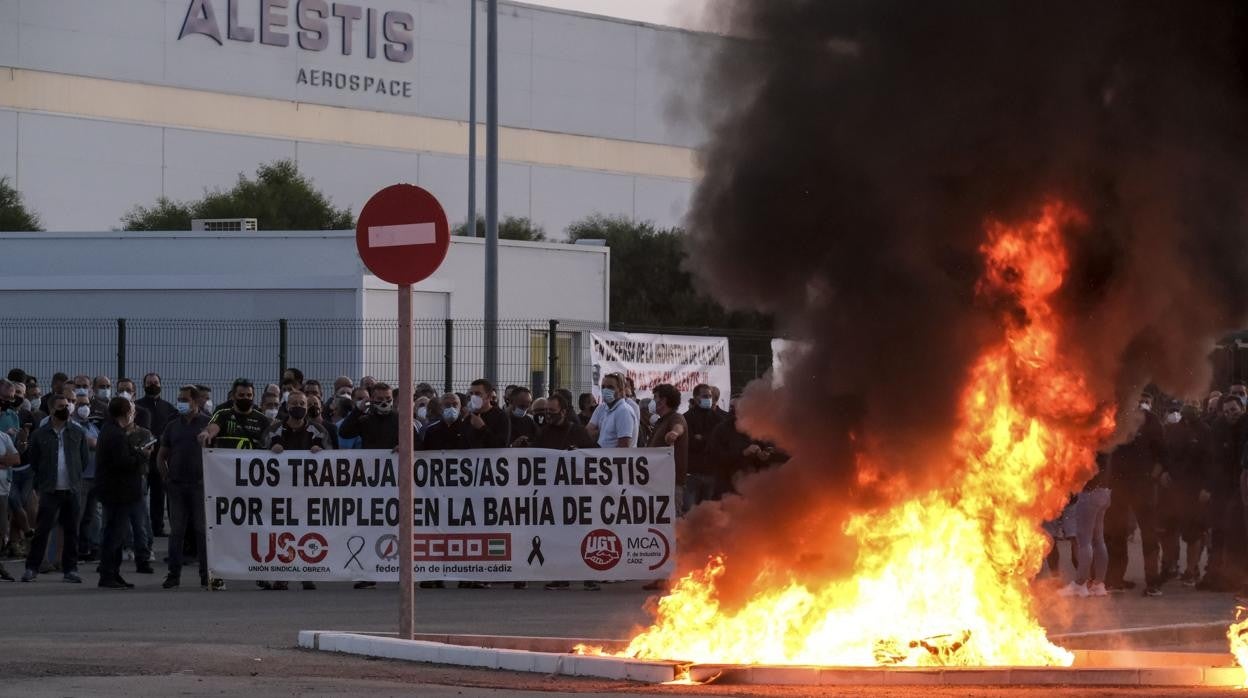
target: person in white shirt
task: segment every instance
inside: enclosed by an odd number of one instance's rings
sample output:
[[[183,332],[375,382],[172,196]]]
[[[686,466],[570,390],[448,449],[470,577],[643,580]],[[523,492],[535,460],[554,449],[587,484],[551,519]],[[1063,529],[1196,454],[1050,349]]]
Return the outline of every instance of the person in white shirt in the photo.
[[[634,437],[638,429],[638,414],[629,404],[625,394],[625,381],[619,373],[611,373],[603,377],[601,385],[602,402],[596,409],[586,429],[602,448],[628,448],[634,446]]]

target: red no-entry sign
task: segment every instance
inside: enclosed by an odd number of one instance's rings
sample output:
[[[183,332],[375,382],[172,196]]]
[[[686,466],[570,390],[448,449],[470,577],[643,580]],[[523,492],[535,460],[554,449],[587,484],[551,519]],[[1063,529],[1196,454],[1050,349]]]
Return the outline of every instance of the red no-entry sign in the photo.
[[[427,278],[441,265],[449,249],[450,232],[446,214],[436,198],[426,190],[411,184],[396,184],[383,189],[370,198],[359,215],[356,231],[357,249],[366,267],[382,280],[399,285],[414,284]]]

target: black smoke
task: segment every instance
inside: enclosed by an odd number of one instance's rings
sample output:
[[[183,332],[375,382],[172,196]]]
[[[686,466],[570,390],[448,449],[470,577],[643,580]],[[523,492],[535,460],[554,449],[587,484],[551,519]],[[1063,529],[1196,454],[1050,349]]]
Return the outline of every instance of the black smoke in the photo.
[[[1068,237],[1072,266],[1058,305],[1068,320],[1068,340],[1100,400],[1130,400],[1149,379],[1173,392],[1193,394],[1208,387],[1207,354],[1216,335],[1240,327],[1248,309],[1248,51],[1248,6],[1240,2],[1054,1],[732,0],[712,3],[731,36],[712,60],[701,93],[701,114],[712,130],[690,219],[691,264],[718,299],[733,307],[772,313],[781,331],[809,349],[786,367],[786,383],[780,391],[760,382],[749,387],[741,411],[750,431],[786,446],[794,460],[743,485],[748,497],[697,510],[682,533],[687,564],[716,549],[730,554],[729,589],[768,565],[823,574],[852,560],[854,550],[829,539],[847,514],[876,504],[880,490],[857,484],[850,436],[870,439],[887,453],[883,478],[904,476],[916,488],[940,479],[938,454],[948,445],[969,363],[1001,334],[1001,308],[984,307],[975,297],[985,220],[1025,220],[1049,200],[1060,199],[1082,210],[1088,222]]]

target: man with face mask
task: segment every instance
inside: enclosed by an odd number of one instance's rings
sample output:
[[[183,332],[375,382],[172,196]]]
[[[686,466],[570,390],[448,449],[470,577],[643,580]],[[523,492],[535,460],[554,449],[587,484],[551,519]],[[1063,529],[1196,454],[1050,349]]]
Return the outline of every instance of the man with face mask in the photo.
[[[569,394],[565,391],[556,391],[545,401],[542,425],[537,436],[531,445],[536,448],[558,450],[585,449],[598,447],[596,441],[590,436],[574,413]]]
[[[102,421],[107,420],[108,405],[113,396],[113,388],[111,379],[105,375],[98,375],[91,382],[91,390],[90,403],[92,414]],[[80,377],[75,377],[76,384]]]
[[[1183,405],[1175,400],[1168,406],[1165,420],[1165,435],[1172,482],[1166,497],[1161,502],[1162,532],[1162,565],[1168,576],[1178,576],[1185,586],[1193,586],[1199,578],[1199,563],[1204,551],[1204,540],[1209,525],[1199,502],[1199,491],[1212,464],[1213,456],[1211,430],[1201,419],[1194,405]],[[1186,544],[1186,568],[1180,576],[1179,571],[1180,539]]]
[[[231,392],[232,398],[230,407],[218,410],[212,417],[209,424],[197,437],[201,445],[208,447],[210,443],[217,448],[238,449],[251,449],[263,447],[264,442],[263,438],[270,425],[270,420],[255,409],[254,402],[255,391],[253,382],[244,378],[235,379]]]
[[[686,481],[686,494],[690,507],[709,499],[716,499],[728,488],[721,471],[708,447],[712,433],[721,420],[714,408],[715,404],[711,387],[705,384],[695,386],[689,409],[684,416],[688,424],[690,435],[689,458],[689,475]]]
[[[1212,462],[1198,496],[1198,502],[1204,506],[1210,518],[1211,530],[1206,573],[1197,585],[1198,589],[1212,591],[1234,591],[1244,576],[1245,568],[1242,550],[1244,531],[1240,523],[1243,509],[1239,490],[1245,441],[1248,440],[1248,423],[1242,401],[1234,395],[1226,394],[1220,400],[1221,418],[1215,423],[1211,432],[1212,444]]]
[[[97,449],[97,488],[104,510],[99,587],[110,589],[125,589],[134,587],[120,576],[123,538],[126,530],[141,513],[143,506],[143,479],[155,441],[148,432],[134,424],[135,406],[127,399],[119,396],[110,400],[108,408],[109,420],[103,427]],[[136,551],[136,568],[141,573],[148,573],[152,571],[142,551]]]
[[[97,466],[96,461],[96,447],[103,422],[99,415],[93,416],[89,398],[85,394],[75,398],[71,411],[70,425],[80,428],[86,433],[89,451],[87,464],[83,471],[79,486],[80,518],[78,538],[80,563],[97,560],[101,544],[102,514],[95,482]]]
[[[625,379],[620,373],[611,373],[603,376],[600,388],[603,402],[596,407],[587,427],[589,434],[596,439],[599,446],[603,448],[629,448],[634,446],[633,435],[638,432],[638,414],[633,412],[625,397]]]
[[[286,395],[286,419],[272,424],[265,436],[265,445],[271,452],[279,454],[286,450],[308,451],[314,453],[322,451],[328,441],[328,436],[322,428],[308,420],[308,396],[298,389],[294,389]],[[288,589],[288,581],[271,582],[256,582],[262,589],[283,590]],[[316,590],[315,582],[304,581],[301,586],[306,590]]]
[[[538,430],[537,424],[530,412],[533,403],[532,394],[528,388],[521,386],[512,390],[509,406],[510,412],[509,417],[512,446],[521,447],[529,446],[536,438]]]
[[[160,375],[154,372],[150,372],[143,376],[143,396],[135,401],[136,406],[147,412],[149,421],[148,428],[156,435],[161,435],[169,423],[177,417],[177,412],[173,404],[161,398],[162,388]],[[154,536],[161,537],[165,536],[165,503],[166,497],[163,479],[157,466],[155,448],[149,465],[148,476],[150,515]]]
[[[63,535],[62,556],[62,570],[65,582],[82,583],[77,571],[78,483],[88,458],[88,447],[85,432],[69,425],[70,413],[68,400],[62,395],[55,395],[48,401],[52,411],[48,423],[34,431],[31,437],[27,458],[34,476],[34,486],[39,495],[38,524],[26,558],[26,569],[21,581],[32,582],[37,576],[52,529],[59,525]]]
[[[157,461],[162,478],[166,483],[169,498],[170,532],[167,575],[162,585],[167,590],[180,585],[187,531],[192,531],[199,565],[200,584],[203,588],[224,589],[224,582],[209,579],[205,537],[206,526],[202,452],[197,437],[208,425],[209,417],[199,411],[200,393],[194,385],[187,385],[179,388],[175,410],[178,416],[168,423],[160,439]]]
[[[1104,519],[1105,539],[1109,555],[1105,583],[1108,592],[1121,592],[1134,586],[1123,578],[1127,565],[1131,512],[1138,523],[1143,550],[1145,581],[1144,595],[1152,597],[1161,596],[1161,586],[1166,581],[1160,566],[1157,505],[1157,490],[1170,484],[1163,422],[1153,411],[1153,398],[1148,392],[1140,396],[1135,410],[1124,417],[1124,426],[1135,429],[1131,440],[1117,447],[1111,455],[1112,471],[1112,497]]]
[[[373,384],[367,401],[362,401],[344,420],[339,431],[339,437],[350,439],[360,438],[362,449],[396,449],[398,445],[398,412],[392,387],[385,383],[379,382]],[[414,448],[419,449],[419,431],[414,430]]]
[[[427,451],[454,450],[462,450],[472,448],[472,429],[462,408],[462,404],[458,395],[454,393],[445,393],[439,401],[439,418],[428,425],[423,434],[423,449]]]
[[[476,379],[470,386],[469,400],[465,411],[471,439],[471,448],[481,449],[509,447],[511,441],[511,423],[508,416],[494,404],[496,395],[493,385],[486,379]]]

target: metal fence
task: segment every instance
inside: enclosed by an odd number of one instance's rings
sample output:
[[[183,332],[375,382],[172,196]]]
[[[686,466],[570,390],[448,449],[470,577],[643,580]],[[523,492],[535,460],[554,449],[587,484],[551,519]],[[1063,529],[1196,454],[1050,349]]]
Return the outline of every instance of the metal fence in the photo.
[[[137,380],[150,370],[160,373],[166,387],[198,382],[212,387],[215,395],[222,396],[236,377],[247,377],[259,384],[277,381],[286,367],[298,367],[306,376],[327,384],[341,374],[357,379],[365,374],[397,385],[397,322],[390,320],[346,320],[284,319],[249,321],[150,319],[0,319],[0,371],[18,366],[47,384],[52,373],[127,376]],[[553,388],[567,388],[575,394],[589,391],[594,379],[588,332],[606,329],[599,324],[559,320],[507,320],[498,322],[499,384],[527,385],[540,395]],[[483,372],[485,323],[479,319],[415,320],[414,324],[414,377],[444,390],[463,390]],[[718,331],[707,328],[615,328],[622,331],[729,336],[733,389],[739,389],[771,368],[770,337],[763,333]]]

